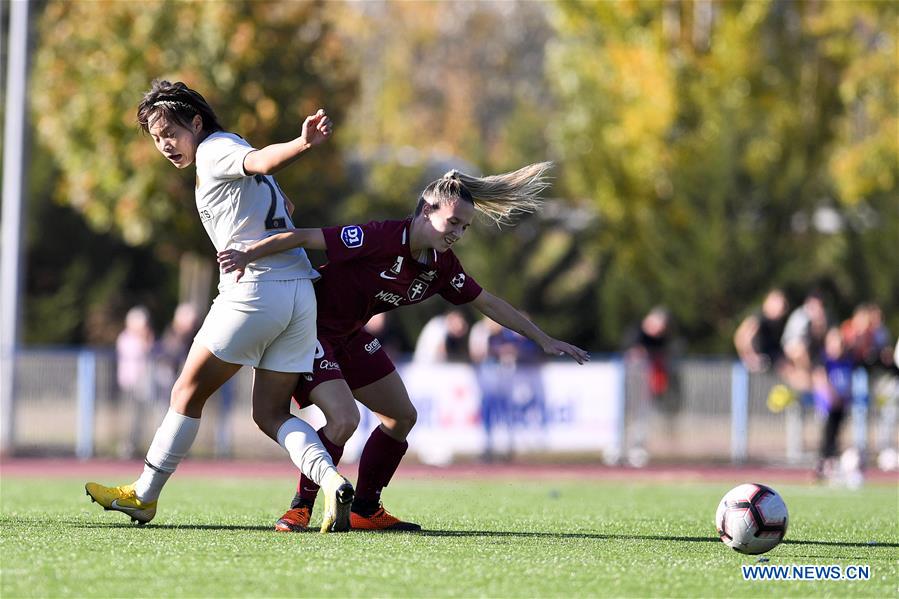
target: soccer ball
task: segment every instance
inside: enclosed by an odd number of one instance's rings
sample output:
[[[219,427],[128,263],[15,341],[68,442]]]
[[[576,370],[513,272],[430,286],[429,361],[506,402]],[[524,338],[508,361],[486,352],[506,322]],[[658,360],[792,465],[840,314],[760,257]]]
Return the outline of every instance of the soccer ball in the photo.
[[[760,554],[771,550],[782,541],[787,530],[788,518],[787,508],[779,493],[768,487],[760,484],[748,483],[739,485],[725,494],[718,507],[715,520],[717,532],[722,542],[736,551],[746,554]]]

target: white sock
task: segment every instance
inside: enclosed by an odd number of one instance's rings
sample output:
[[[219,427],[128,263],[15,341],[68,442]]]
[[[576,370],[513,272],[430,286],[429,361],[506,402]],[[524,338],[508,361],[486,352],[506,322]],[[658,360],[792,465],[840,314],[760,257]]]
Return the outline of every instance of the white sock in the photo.
[[[331,473],[337,474],[330,455],[321,442],[317,432],[307,422],[295,417],[290,417],[279,429],[277,433],[277,441],[288,453],[292,461],[300,470],[304,474],[316,483],[321,485],[327,475]]]
[[[180,414],[170,408],[156,433],[147,454],[143,473],[135,483],[135,491],[138,498],[144,502],[151,502],[156,501],[163,487],[182,459],[187,453],[196,437],[201,420]]]

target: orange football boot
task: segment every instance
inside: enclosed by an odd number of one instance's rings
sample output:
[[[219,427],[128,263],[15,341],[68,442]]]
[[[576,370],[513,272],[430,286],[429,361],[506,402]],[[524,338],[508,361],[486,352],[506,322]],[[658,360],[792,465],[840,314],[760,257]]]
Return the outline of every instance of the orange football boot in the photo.
[[[279,532],[302,532],[307,529],[311,515],[311,508],[307,506],[302,506],[288,510],[276,523],[275,530]]]
[[[363,516],[355,512],[351,512],[350,517],[351,530],[378,530],[401,531],[413,532],[421,530],[421,526],[417,524],[403,521],[390,514],[380,503],[378,508],[374,513],[369,516]]]

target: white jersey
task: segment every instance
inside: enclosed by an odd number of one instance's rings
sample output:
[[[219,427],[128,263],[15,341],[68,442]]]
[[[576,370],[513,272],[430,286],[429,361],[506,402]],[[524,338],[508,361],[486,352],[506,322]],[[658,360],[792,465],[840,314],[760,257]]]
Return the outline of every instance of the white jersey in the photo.
[[[273,177],[266,175],[247,175],[243,166],[245,156],[254,150],[245,140],[234,134],[220,131],[212,134],[199,144],[196,153],[196,201],[201,220],[217,252],[230,248],[243,251],[254,242],[280,232],[295,228],[285,206],[285,198]],[[240,282],[319,278],[302,247],[262,257],[249,264]],[[221,274],[219,287],[232,283],[236,277],[236,273]]]

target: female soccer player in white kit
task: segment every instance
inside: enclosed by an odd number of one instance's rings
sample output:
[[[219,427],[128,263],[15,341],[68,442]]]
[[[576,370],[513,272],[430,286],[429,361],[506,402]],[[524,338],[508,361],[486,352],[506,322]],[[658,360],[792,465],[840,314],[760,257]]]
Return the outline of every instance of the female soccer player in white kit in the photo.
[[[142,525],[155,517],[158,494],[196,438],[204,402],[245,364],[254,367],[252,415],[259,428],[284,448],[300,471],[328,490],[321,532],[348,530],[353,488],[337,471],[313,427],[290,414],[290,401],[300,373],[311,373],[316,343],[316,301],[311,280],[318,277],[302,248],[270,255],[250,264],[240,282],[234,273],[220,275],[219,293],[193,343],[181,373],[173,387],[169,409],[148,450],[144,470],[136,482],[114,488],[87,482],[86,492],[107,510],[121,511]],[[152,138],[158,151],[180,170],[196,162],[196,198],[198,213],[217,251],[229,248],[243,249],[255,240],[294,228],[288,210],[293,208],[270,174],[296,160],[301,153],[331,136],[331,122],[323,110],[305,119],[300,136],[291,141],[255,149],[239,136],[224,131],[203,96],[183,84],[156,80],[138,108],[138,123]]]

